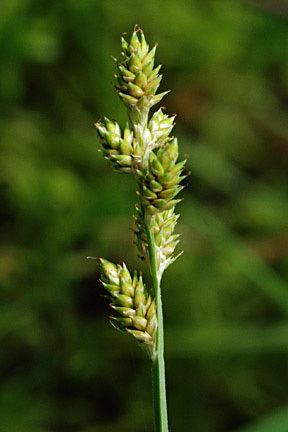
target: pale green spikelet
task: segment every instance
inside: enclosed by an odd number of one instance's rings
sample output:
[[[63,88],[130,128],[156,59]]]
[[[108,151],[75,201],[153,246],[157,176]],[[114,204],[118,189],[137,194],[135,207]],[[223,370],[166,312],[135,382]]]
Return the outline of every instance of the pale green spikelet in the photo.
[[[166,114],[163,113],[162,108],[154,113],[149,121],[148,126],[150,132],[154,143],[153,147],[151,149],[158,147],[166,143],[169,138],[169,135],[172,130],[174,126],[174,122],[175,116],[170,117]]]
[[[156,254],[158,274],[161,277],[163,273],[168,267],[171,264],[183,253],[181,252],[175,256],[174,253],[176,247],[179,242],[179,235],[174,233],[174,232],[179,216],[174,213],[174,207],[172,209],[154,214],[150,216],[150,227],[154,237]],[[136,244],[138,248],[140,259],[149,259],[147,234],[143,222],[143,215],[144,211],[142,205],[136,205],[136,212],[135,221],[136,227],[135,231],[136,237]]]
[[[136,271],[132,277],[125,264],[120,265],[116,265],[104,259],[100,259],[101,282],[108,293],[111,300],[111,307],[117,313],[112,318],[117,327],[128,332],[135,337],[138,341],[143,342],[148,349],[152,356],[155,349],[155,338],[157,327],[156,307],[155,303],[147,293],[142,277],[138,277]]]
[[[163,273],[167,269],[169,265],[173,263],[182,253],[182,252],[175,256],[174,257],[174,252],[176,247],[179,242],[179,234],[174,234],[175,227],[177,223],[179,216],[174,213],[174,208],[163,212],[157,213],[151,217],[151,226],[154,237],[156,253],[158,271],[161,278]]]
[[[161,65],[154,67],[155,59],[156,45],[149,51],[149,46],[146,41],[143,31],[139,27],[135,26],[129,43],[122,36],[122,55],[123,59],[117,63],[118,71],[116,88],[120,97],[127,106],[131,108],[137,105],[145,105],[150,108],[161,100],[167,92],[155,96],[161,81],[162,77],[159,73]]]
[[[120,171],[125,172],[131,172],[132,167],[133,163],[134,154],[133,147],[133,133],[127,124],[123,132],[118,123],[110,120],[104,117],[103,122],[98,122],[94,124],[96,128],[102,145],[102,150],[105,157],[112,162],[113,166]]]
[[[178,156],[178,145],[177,140],[175,137],[174,139],[158,149],[157,153],[151,151],[149,157],[148,170],[141,175],[141,179],[139,183],[139,196],[148,213],[153,214],[173,208],[180,200],[174,198],[184,187],[179,183],[186,177],[183,172],[185,161],[177,162]]]
[[[138,148],[139,158],[138,168],[144,170],[147,166],[148,162],[149,154],[152,150],[164,145],[168,141],[172,139],[169,135],[174,125],[174,120],[175,116],[170,117],[162,112],[161,108],[154,113],[149,122],[147,126],[142,124],[141,122],[133,125],[134,133],[134,147]]]

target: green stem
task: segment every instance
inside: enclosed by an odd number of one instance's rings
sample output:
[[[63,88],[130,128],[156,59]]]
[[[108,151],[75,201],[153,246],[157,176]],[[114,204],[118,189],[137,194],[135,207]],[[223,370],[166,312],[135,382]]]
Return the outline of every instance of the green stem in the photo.
[[[168,421],[166,395],[165,373],[164,352],[164,339],[163,316],[160,281],[157,270],[157,264],[154,237],[150,230],[147,221],[146,224],[146,228],[148,243],[150,267],[153,283],[157,308],[158,327],[156,341],[156,354],[153,360],[152,371],[153,393],[155,425],[155,432],[168,432]]]

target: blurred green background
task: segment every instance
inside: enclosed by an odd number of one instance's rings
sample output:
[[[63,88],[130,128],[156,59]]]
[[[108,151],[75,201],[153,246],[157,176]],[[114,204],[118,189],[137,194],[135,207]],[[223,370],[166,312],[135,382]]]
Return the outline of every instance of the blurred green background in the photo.
[[[163,90],[172,89],[165,101],[168,113],[177,113],[176,133],[191,174],[184,201],[179,206],[183,256],[167,271],[163,288],[165,316],[168,400],[172,432],[288,432],[288,221],[287,169],[288,165],[288,23],[277,1],[256,2],[184,0],[148,1],[50,0],[1,0],[0,24],[1,232],[0,263],[0,375],[0,432],[152,432],[153,426],[149,362],[132,340],[112,329],[107,318],[109,307],[99,284],[96,261],[86,261],[86,255],[103,256],[116,261],[125,260],[130,268],[142,269],[133,242],[134,183],[131,177],[114,173],[99,153],[93,123],[103,114],[124,123],[126,114],[113,89],[114,64],[110,56],[119,56],[121,33],[131,31],[136,22],[141,26],[151,44],[159,42],[158,61],[163,64]]]

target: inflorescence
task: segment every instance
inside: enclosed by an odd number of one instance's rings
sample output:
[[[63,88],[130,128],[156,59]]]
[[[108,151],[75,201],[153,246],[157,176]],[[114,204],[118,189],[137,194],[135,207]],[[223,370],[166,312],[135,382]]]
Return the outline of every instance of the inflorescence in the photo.
[[[155,67],[156,45],[150,50],[142,30],[136,26],[129,42],[122,36],[122,60],[117,62],[117,77],[116,91],[128,109],[128,121],[123,130],[117,122],[106,117],[95,124],[100,140],[102,153],[117,171],[135,175],[138,188],[138,201],[136,205],[135,226],[136,242],[140,257],[149,260],[148,236],[153,237],[155,248],[157,267],[157,277],[159,282],[165,269],[175,260],[174,251],[178,243],[178,236],[174,231],[178,218],[175,212],[175,206],[180,200],[176,197],[183,188],[181,183],[186,176],[183,172],[185,161],[178,161],[178,140],[170,135],[174,125],[175,116],[170,116],[164,113],[162,108],[155,111],[149,119],[149,112],[152,107],[160,102],[168,92],[157,93],[162,77],[159,73],[161,65]],[[100,263],[101,281],[111,300],[111,306],[115,313],[113,319],[117,327],[128,332],[147,347],[152,358],[155,354],[155,341],[157,329],[157,307],[154,300],[155,294],[152,289],[147,291],[141,277],[135,272],[132,277],[125,264],[117,265],[101,258]]]

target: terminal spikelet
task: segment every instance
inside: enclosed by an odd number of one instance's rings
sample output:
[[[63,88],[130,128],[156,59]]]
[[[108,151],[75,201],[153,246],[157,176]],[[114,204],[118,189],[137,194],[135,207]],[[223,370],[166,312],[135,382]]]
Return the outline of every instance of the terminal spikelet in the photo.
[[[173,208],[180,200],[175,198],[178,193],[184,188],[180,183],[186,176],[182,174],[182,173],[186,160],[177,163],[178,155],[178,145],[177,140],[175,137],[174,139],[158,149],[157,153],[152,150],[149,155],[148,168],[146,172],[142,173],[139,184],[140,188],[138,193],[143,204],[146,210],[149,214],[153,214]]]
[[[113,321],[118,328],[128,332],[147,347],[152,357],[155,350],[155,338],[157,327],[156,307],[155,303],[148,294],[143,283],[142,276],[138,277],[136,271],[132,277],[125,264],[120,265],[116,265],[104,259],[100,259],[100,263],[101,281],[111,300],[111,308],[115,311],[116,315],[112,317]]]
[[[156,92],[160,84],[162,77],[159,73],[161,65],[154,67],[156,46],[149,50],[149,46],[146,41],[143,31],[136,26],[128,43],[123,36],[121,40],[123,61],[117,63],[118,72],[117,77],[118,82],[116,88],[119,95],[125,104],[132,107],[143,103],[150,108],[161,100],[167,92],[164,92],[156,96]]]

